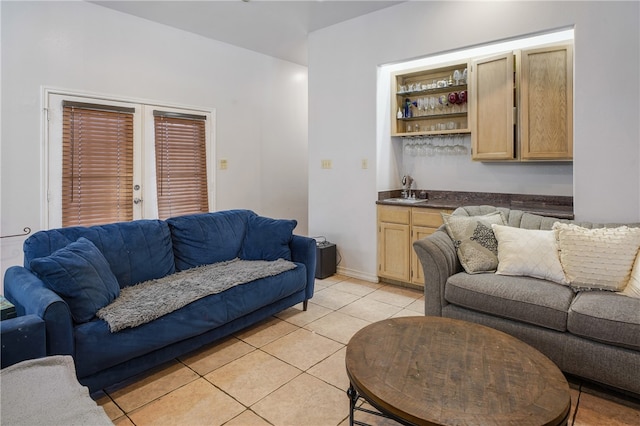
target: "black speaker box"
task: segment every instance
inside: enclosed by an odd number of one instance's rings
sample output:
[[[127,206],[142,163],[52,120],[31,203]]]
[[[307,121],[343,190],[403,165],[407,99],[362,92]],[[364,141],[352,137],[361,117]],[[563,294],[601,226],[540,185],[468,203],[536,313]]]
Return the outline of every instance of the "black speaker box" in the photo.
[[[336,245],[331,243],[324,242],[317,245],[316,248],[316,263],[315,278],[322,279],[326,278],[336,273],[337,262],[336,261]]]

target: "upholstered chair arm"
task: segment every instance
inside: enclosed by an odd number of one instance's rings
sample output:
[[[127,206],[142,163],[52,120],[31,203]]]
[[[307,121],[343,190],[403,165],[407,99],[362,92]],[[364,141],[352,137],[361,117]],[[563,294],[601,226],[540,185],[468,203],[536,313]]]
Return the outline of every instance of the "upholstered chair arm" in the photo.
[[[442,308],[448,304],[444,297],[445,283],[450,276],[463,270],[457,256],[456,250],[451,239],[442,228],[425,238],[414,242],[413,247],[423,267],[425,286],[424,285],[425,303],[425,315],[441,316]]]
[[[46,355],[74,355],[73,323],[70,311],[67,303],[51,290],[35,275],[25,268],[20,266],[13,266],[7,269],[4,279],[4,287],[5,297],[14,304],[18,315],[36,315],[45,321],[46,343]]]
[[[290,245],[292,258],[292,261],[305,264],[307,271],[307,276],[306,299],[312,298],[314,292],[316,261],[316,241],[311,238],[297,235],[293,235]]]
[[[9,366],[25,360],[46,357],[46,351],[45,323],[41,318],[35,315],[26,315],[0,321],[0,339],[1,347],[0,360],[1,368],[5,368]]]

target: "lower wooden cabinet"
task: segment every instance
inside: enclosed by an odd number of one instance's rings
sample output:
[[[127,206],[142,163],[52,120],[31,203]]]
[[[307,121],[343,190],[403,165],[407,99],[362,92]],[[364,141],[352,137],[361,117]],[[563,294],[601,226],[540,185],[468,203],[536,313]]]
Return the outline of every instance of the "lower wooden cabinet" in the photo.
[[[410,245],[411,241],[410,220],[411,213],[410,208],[406,207],[378,205],[377,211],[378,225],[378,276],[406,282],[410,281]]]
[[[378,277],[424,286],[424,280],[422,267],[413,248],[413,242],[426,237],[437,230],[442,223],[441,212],[448,213],[452,211],[432,208],[377,205],[378,231]]]

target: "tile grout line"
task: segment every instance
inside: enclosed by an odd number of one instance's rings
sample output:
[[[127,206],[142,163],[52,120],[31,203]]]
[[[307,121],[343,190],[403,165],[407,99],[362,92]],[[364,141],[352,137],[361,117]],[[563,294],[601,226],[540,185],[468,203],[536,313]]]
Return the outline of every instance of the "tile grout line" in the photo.
[[[341,312],[342,309],[359,301],[369,298],[374,293],[381,290],[390,285],[386,284],[363,295],[346,291],[342,288],[333,288],[338,284],[348,282],[348,280],[340,280],[332,283],[323,288],[321,291],[332,289],[339,292],[346,293],[357,297],[357,299],[338,308],[330,307],[315,303],[310,299],[311,304],[327,310],[327,312],[319,317],[303,325],[299,325],[289,321],[289,318],[279,318],[276,313],[264,321],[271,321],[273,320],[282,321],[295,327],[295,329],[287,332],[278,338],[258,346],[250,343],[239,336],[240,332],[232,334],[229,337],[244,343],[252,349],[250,352],[259,351],[284,363],[298,370],[298,374],[250,405],[241,402],[235,397],[214,383],[204,377],[211,372],[201,374],[181,359],[185,356],[172,359],[196,375],[196,378],[145,404],[143,406],[159,400],[172,392],[185,386],[192,382],[201,378],[209,384],[244,407],[243,411],[234,417],[221,424],[226,425],[234,421],[238,422],[237,418],[242,415],[248,412],[254,415],[269,425],[275,425],[269,420],[259,415],[252,407],[256,404],[278,391],[292,381],[298,379],[304,374],[314,378],[342,392],[346,390],[320,377],[309,373],[310,370],[333,356],[338,352],[344,349],[347,345],[334,337],[328,336],[308,328],[312,324],[333,313],[340,313],[346,316],[369,322],[372,322],[347,312]],[[271,354],[262,349],[262,348],[278,339],[291,334],[300,330],[304,330],[339,344],[340,348],[305,369],[302,369],[279,357]],[[583,387],[583,383],[578,383],[578,390],[573,413],[568,419],[567,426],[576,426],[577,416],[581,401],[581,395],[587,387]],[[404,310],[415,312],[415,316],[421,313],[407,308],[415,302],[419,301],[421,296],[417,296],[414,301],[402,306],[371,298],[371,300],[399,309],[395,315]],[[130,416],[131,413],[125,412],[108,393],[104,392],[117,408],[118,408],[125,414],[111,421],[119,420],[122,421],[126,418],[135,426],[136,424]],[[336,424],[338,426],[342,425],[348,419],[348,415]],[[586,409],[590,410],[590,401],[585,400],[586,405]],[[220,368],[234,361],[229,361],[223,365],[216,367]],[[393,297],[397,294],[392,291],[389,294]],[[214,345],[225,339],[222,339],[212,344]],[[133,412],[143,407],[139,407],[131,411]],[[192,351],[197,352],[203,348]],[[581,418],[585,417],[583,412]],[[287,331],[287,326],[283,328]],[[246,337],[251,340],[250,336]],[[389,318],[393,318],[392,314]]]
[[[575,406],[573,416],[571,420],[570,426],[576,425],[575,424],[575,422],[577,415],[579,407],[580,400],[582,392],[582,383],[580,383],[578,389],[578,395]]]
[[[309,373],[308,371],[316,365],[325,360],[344,348],[347,345],[330,337],[319,334],[318,335],[340,344],[340,348],[332,353],[322,360],[311,366],[305,370],[302,370],[284,360],[280,360],[280,358],[276,357],[275,358],[299,370],[300,374],[296,375],[292,380],[305,373],[310,376],[322,381],[340,391],[344,391],[344,390],[324,380]],[[251,408],[238,400],[205,378],[205,376],[199,373],[188,365],[179,357],[173,359],[197,376],[198,377],[188,383],[189,384],[200,378],[204,379],[208,383],[233,399],[248,410],[250,410],[255,413]],[[300,329],[315,333],[317,332],[306,328],[310,323],[303,326],[291,323],[284,319],[279,318],[274,315],[271,318],[284,321],[297,327],[297,329],[286,334],[288,335]],[[359,298],[344,306],[347,306],[360,300],[385,287],[384,285],[363,295],[348,293],[358,297]],[[121,408],[111,396],[107,394],[113,403],[123,412],[125,417],[127,417],[135,426],[135,424],[129,415],[134,411],[142,407],[137,408],[131,412],[126,412],[122,407]],[[234,334],[231,336],[245,343],[250,346],[255,350],[259,350],[264,353],[270,356],[274,356],[255,346]],[[339,311],[340,310],[321,305],[317,305],[332,311],[311,322],[317,321],[325,316]],[[185,386],[186,384],[183,384],[183,385],[143,405],[143,406],[154,402],[176,390]],[[407,307],[401,307],[389,304],[388,305],[399,309],[399,312]],[[329,288],[344,281],[339,281],[325,288],[325,290]],[[359,318],[351,315],[345,313],[345,315],[355,318]],[[278,389],[287,384],[286,383],[281,386]],[[411,304],[410,302],[407,306]]]
[[[205,375],[210,373],[210,372],[203,375],[193,369],[179,358],[176,358],[177,361],[186,367],[191,371],[195,373],[198,377],[203,379],[217,389],[237,402],[246,409],[242,412],[249,410],[268,423],[272,423],[254,411],[251,407],[259,402],[263,400],[289,383],[304,374],[306,374],[327,384],[341,391],[345,391],[324,380],[309,373],[308,371],[316,365],[325,360],[344,348],[346,345],[326,336],[318,335],[340,344],[341,347],[323,359],[304,370],[280,358],[265,351],[260,347],[254,345],[243,339],[236,334],[231,335],[238,340],[243,342],[254,349],[250,352],[259,351],[284,363],[298,370],[299,374],[284,383],[257,401],[250,405],[247,405],[240,401],[235,397],[216,385],[216,384],[208,380]],[[298,328],[281,336],[279,338],[283,337],[301,329],[316,334],[316,332],[307,329],[303,326],[300,326],[292,323],[288,323]],[[286,320],[277,317],[274,315],[269,318],[271,318],[287,322]],[[241,413],[224,423],[225,424],[231,421],[242,414]],[[146,405],[155,401],[162,397],[162,396],[145,404]],[[344,419],[343,420],[337,424],[343,423]],[[336,312],[333,308],[331,312]],[[221,368],[224,366],[220,366],[217,368]],[[128,417],[127,413],[124,414]]]

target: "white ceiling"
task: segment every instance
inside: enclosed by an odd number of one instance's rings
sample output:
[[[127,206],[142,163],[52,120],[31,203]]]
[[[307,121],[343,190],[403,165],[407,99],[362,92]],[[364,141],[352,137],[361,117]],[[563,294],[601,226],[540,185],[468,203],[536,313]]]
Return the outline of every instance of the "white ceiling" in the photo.
[[[156,1],[130,1],[108,0],[90,2],[109,8],[237,46],[303,65],[307,66],[307,36],[310,32],[400,3],[404,1],[358,0],[288,0],[282,1],[260,0]]]

